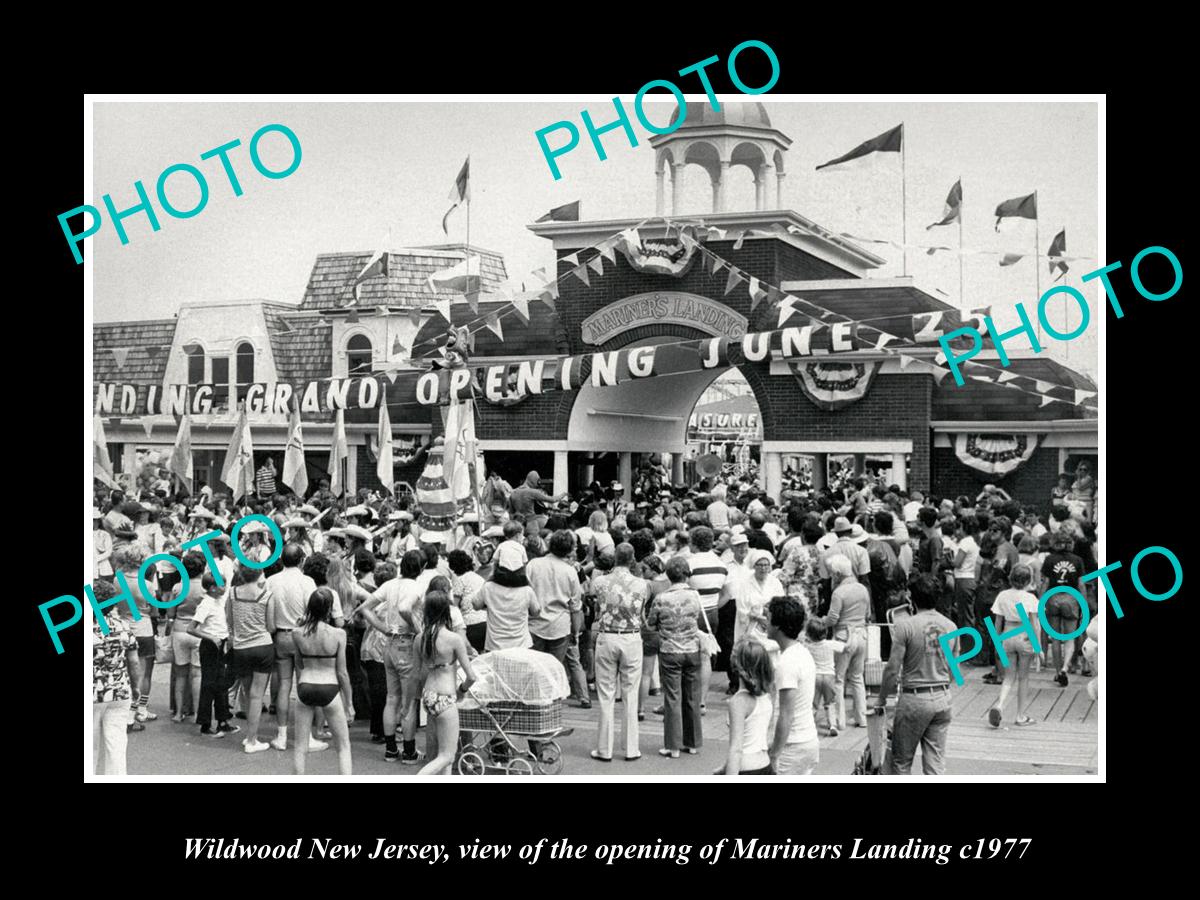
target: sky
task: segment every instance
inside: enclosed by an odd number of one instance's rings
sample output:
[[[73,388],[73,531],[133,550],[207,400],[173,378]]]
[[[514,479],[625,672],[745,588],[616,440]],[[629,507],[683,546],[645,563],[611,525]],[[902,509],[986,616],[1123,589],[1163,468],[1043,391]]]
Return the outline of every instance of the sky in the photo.
[[[170,317],[182,304],[254,299],[299,303],[317,254],[409,247],[465,240],[466,217],[461,210],[450,216],[448,238],[440,228],[456,174],[468,153],[471,158],[471,244],[503,253],[510,276],[519,281],[555,259],[549,242],[525,226],[553,207],[580,199],[582,219],[641,218],[655,214],[654,154],[646,131],[633,119],[639,145],[632,148],[619,128],[603,137],[608,159],[598,160],[579,121],[584,108],[598,125],[613,120],[611,100],[591,96],[579,100],[458,102],[97,102],[93,114],[93,195],[83,200],[100,208],[107,192],[119,211],[137,203],[133,182],[140,179],[152,197],[159,173],[174,163],[191,163],[205,173],[211,193],[206,208],[190,219],[173,219],[158,209],[161,229],[155,233],[142,213],[124,220],[130,242],[122,247],[110,221],[87,243],[94,260],[94,317],[97,322]],[[816,172],[814,167],[904,122],[908,244],[958,246],[958,226],[925,229],[940,218],[947,192],[959,176],[963,184],[963,245],[969,249],[1023,253],[1034,249],[1034,221],[1008,220],[998,234],[992,211],[1000,201],[1038,191],[1040,253],[1065,226],[1068,254],[1092,257],[1071,262],[1066,283],[1082,290],[1091,303],[1092,322],[1082,337],[1067,343],[1047,341],[1045,353],[1095,377],[1099,316],[1098,281],[1084,288],[1078,276],[1098,267],[1097,114],[1095,103],[796,102],[762,94],[772,125],[794,140],[785,160],[784,206],[833,231],[886,240],[901,241],[900,154],[875,154],[868,167]],[[1014,303],[1022,300],[1033,316],[1037,298],[1034,265],[1041,265],[1041,290],[1051,283],[1045,260],[1026,259],[1002,269],[995,255],[964,255],[965,308],[992,305],[998,326],[1017,324]],[[270,122],[291,127],[302,145],[302,163],[291,176],[273,181],[259,175],[249,160],[248,145],[254,132]],[[908,267],[917,284],[952,304],[960,304],[958,254],[909,251]],[[541,153],[534,132],[559,120],[573,120],[584,134],[577,149],[557,159],[564,177],[555,181]],[[701,215],[711,210],[711,189],[704,169],[685,168],[683,214]],[[240,138],[230,157],[245,193],[235,198],[218,160],[200,161],[200,153]],[[754,190],[748,170],[736,167],[727,193],[729,209],[753,209]],[[169,179],[168,199],[184,210],[196,204],[198,190],[187,174]],[[281,170],[291,158],[285,138],[272,133],[260,145],[266,166]],[[871,274],[882,277],[901,274],[901,252],[884,244],[861,245],[889,262]],[[1057,297],[1048,308],[1055,327],[1077,325],[1080,313]],[[651,122],[668,122],[673,104],[646,104]],[[722,103],[748,99],[725,94]]]

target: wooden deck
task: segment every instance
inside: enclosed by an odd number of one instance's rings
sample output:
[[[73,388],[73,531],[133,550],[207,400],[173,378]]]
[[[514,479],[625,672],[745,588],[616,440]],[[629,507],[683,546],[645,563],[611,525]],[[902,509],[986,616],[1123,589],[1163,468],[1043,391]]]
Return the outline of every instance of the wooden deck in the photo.
[[[1053,683],[1051,672],[1031,673],[1033,697],[1027,713],[1037,722],[1031,726],[1015,727],[1017,695],[1014,689],[1008,700],[1001,728],[994,728],[987,722],[987,711],[998,698],[1000,687],[981,682],[985,669],[971,668],[964,670],[965,685],[953,688],[953,718],[946,758],[1001,763],[1006,771],[1017,765],[1053,773],[1095,773],[1098,763],[1098,706],[1086,693],[1087,678],[1072,675],[1067,689]],[[704,725],[706,741],[724,741],[727,737],[723,674],[715,673],[710,690]],[[849,728],[834,739],[821,732],[821,750],[861,753],[867,743],[867,729],[854,727],[851,716]],[[598,710],[593,706],[592,711],[570,707],[564,711],[564,723],[589,732],[595,730]],[[652,742],[662,734],[662,717],[650,713],[641,724],[641,733]],[[661,704],[661,697],[651,697],[650,710]],[[913,772],[920,772],[919,751]],[[623,712],[619,703],[616,710],[618,718]]]

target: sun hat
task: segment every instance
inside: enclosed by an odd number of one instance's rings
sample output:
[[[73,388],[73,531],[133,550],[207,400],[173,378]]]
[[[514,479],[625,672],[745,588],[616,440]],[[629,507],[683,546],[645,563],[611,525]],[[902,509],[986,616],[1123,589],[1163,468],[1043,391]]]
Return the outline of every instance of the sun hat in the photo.
[[[853,525],[849,535],[849,540],[855,543],[861,544],[868,539],[868,535],[861,525],[857,524]]]
[[[343,533],[348,537],[369,541],[373,539],[371,532],[359,525],[352,524],[346,526],[342,529]]]
[[[734,532],[729,539],[730,546],[736,545],[747,544],[749,543],[748,535],[743,531]]]
[[[839,535],[846,532],[850,532],[853,530],[853,526],[847,517],[843,516],[839,516],[835,519],[833,531]]]

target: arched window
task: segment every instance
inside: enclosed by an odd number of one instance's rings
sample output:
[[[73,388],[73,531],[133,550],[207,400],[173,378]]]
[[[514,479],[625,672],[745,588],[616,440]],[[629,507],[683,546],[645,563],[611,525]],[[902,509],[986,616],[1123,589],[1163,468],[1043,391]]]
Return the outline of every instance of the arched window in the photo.
[[[350,375],[369,373],[372,369],[372,346],[369,338],[362,334],[356,334],[350,338],[347,344],[347,368]]]
[[[205,382],[205,354],[203,349],[197,345],[192,345],[185,348],[185,352],[187,356],[187,377],[189,385],[198,385]]]
[[[248,388],[254,381],[255,353],[254,347],[248,342],[243,342],[236,347],[236,380],[237,396],[239,400],[245,399]]]

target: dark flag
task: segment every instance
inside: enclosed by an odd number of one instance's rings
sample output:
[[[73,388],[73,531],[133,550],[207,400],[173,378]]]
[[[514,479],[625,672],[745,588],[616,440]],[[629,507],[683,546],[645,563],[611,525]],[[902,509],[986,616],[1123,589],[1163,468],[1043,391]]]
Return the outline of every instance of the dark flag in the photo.
[[[1008,217],[1018,217],[1037,220],[1036,192],[1029,195],[1007,200],[998,205],[995,212],[997,218],[996,229],[998,232],[1001,219]]]
[[[877,152],[901,152],[903,139],[903,122],[901,124],[886,132],[859,145],[847,153],[816,167],[817,170],[847,162]]]
[[[961,179],[959,179],[951,189],[946,199],[942,220],[927,226],[927,230],[940,226],[947,225],[960,220],[962,199]]]
[[[1060,277],[1065,275],[1069,270],[1069,265],[1061,258],[1066,251],[1065,240],[1065,228],[1057,234],[1053,240],[1048,251],[1049,261],[1049,272],[1053,275],[1056,269],[1060,272]]]
[[[536,220],[536,222],[553,221],[579,221],[580,213],[580,201],[576,201],[554,208]]]

